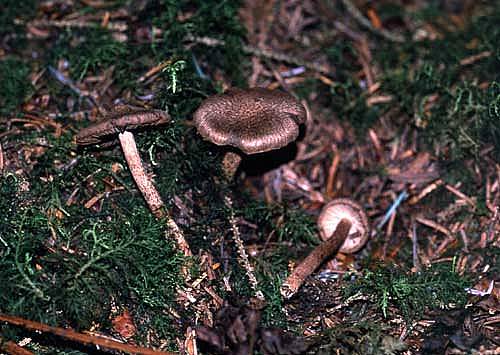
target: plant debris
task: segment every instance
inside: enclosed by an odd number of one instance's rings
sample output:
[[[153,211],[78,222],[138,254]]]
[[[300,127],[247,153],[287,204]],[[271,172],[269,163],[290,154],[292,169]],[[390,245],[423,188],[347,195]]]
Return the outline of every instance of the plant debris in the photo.
[[[0,310],[7,318],[99,339],[114,339],[126,349],[179,354],[324,354],[499,353],[500,265],[500,2],[433,0],[416,1],[316,0],[254,0],[24,1],[2,0],[0,4]],[[305,123],[292,131],[295,143],[264,153],[224,160],[228,149],[209,143],[198,134],[192,118],[204,101],[235,90],[281,92],[300,106]],[[336,198],[349,198],[363,206],[372,227],[365,246],[351,254],[341,250],[301,278],[301,286],[289,300],[281,295],[282,286],[323,241],[316,222],[323,208]],[[87,354],[106,351],[0,322],[0,351],[15,354]],[[117,145],[106,143],[147,122],[148,130],[135,129],[133,149],[141,161],[142,181],[154,182],[155,200],[168,220],[155,218]],[[134,112],[158,112],[161,126],[139,114],[102,121],[109,107],[135,106]],[[229,164],[240,171],[230,180],[223,176]],[[79,147],[77,143],[96,143],[100,146]],[[98,134],[107,135],[104,145]]]
[[[305,340],[286,333],[279,329],[271,329],[260,327],[261,307],[259,300],[256,305],[252,305],[239,307],[228,305],[223,306],[216,316],[214,327],[210,328],[203,326],[197,328],[196,333],[199,340],[208,344],[217,350],[220,354],[252,354],[256,350],[264,354],[280,354],[287,355],[300,354],[307,350],[309,346]]]

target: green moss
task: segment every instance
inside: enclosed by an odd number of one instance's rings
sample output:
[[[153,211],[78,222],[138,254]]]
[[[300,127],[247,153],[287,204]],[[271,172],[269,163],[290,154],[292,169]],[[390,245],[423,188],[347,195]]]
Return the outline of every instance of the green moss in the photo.
[[[407,322],[419,319],[425,311],[442,308],[448,308],[463,307],[467,298],[465,288],[471,285],[469,280],[457,274],[449,264],[436,264],[417,273],[410,273],[394,267],[379,266],[373,271],[366,271],[363,276],[347,287],[343,292],[345,298],[358,294],[368,296],[376,305],[379,310],[383,313],[384,317],[388,317],[389,307],[393,306],[399,311]]]
[[[155,50],[165,58],[173,56],[181,56],[189,58],[191,53],[187,52],[181,45],[188,37],[196,36],[222,40],[226,42],[224,47],[208,47],[204,45],[197,45],[192,52],[200,62],[209,62],[208,72],[216,67],[223,68],[236,85],[243,86],[245,81],[242,72],[242,67],[246,62],[242,49],[242,41],[244,37],[244,29],[238,17],[240,1],[222,1],[184,0],[180,1],[160,0],[152,15],[152,24],[164,30],[162,46],[155,46]]]
[[[11,0],[2,0],[0,3],[0,38],[7,34],[11,35],[15,34],[15,41],[11,41],[16,44],[16,47],[20,45],[24,36],[24,29],[23,25],[17,24],[15,20],[27,20],[35,14],[37,6],[37,2],[34,0],[25,0],[21,1]]]
[[[152,316],[166,304],[170,303],[179,280],[179,270],[182,260],[164,235],[164,226],[154,220],[145,208],[132,208],[130,216],[119,213],[108,213],[104,216],[95,216],[81,208],[67,208],[63,210],[64,217],[54,217],[54,208],[60,205],[58,193],[53,192],[51,199],[40,204],[46,208],[35,207],[39,204],[19,208],[13,213],[3,218],[3,228],[2,267],[0,278],[5,285],[2,294],[2,311],[24,315],[36,314],[36,319],[53,323],[68,322],[79,328],[85,328],[94,322],[106,321],[112,300],[125,305],[133,301],[150,311]],[[11,183],[11,178],[2,178],[2,199],[9,198],[13,206],[23,206],[21,196],[12,199],[12,191],[4,186]],[[75,229],[75,219],[80,221]]]
[[[5,59],[0,61],[0,82],[0,92],[2,93],[0,96],[0,115],[14,115],[17,110],[31,92],[32,88],[30,80],[28,76],[30,72],[30,67],[21,60],[12,57],[8,57]]]
[[[487,144],[491,144],[495,147],[500,147],[500,116],[496,110],[500,101],[500,85],[496,82],[491,83],[487,90],[482,90],[473,83],[464,82],[443,94],[442,100],[428,118],[428,125],[426,129],[431,140],[439,142],[449,149],[449,153],[445,156],[455,160],[470,156],[479,159],[479,152]]]
[[[144,152],[144,158],[147,163],[154,163],[153,168],[156,174],[155,181],[162,195],[169,196],[165,199],[171,202],[171,197],[177,194],[181,196],[190,191],[194,194],[192,199],[209,208],[214,208],[214,203],[222,207],[221,189],[225,188],[214,180],[219,174],[220,156],[212,150],[214,147],[200,139],[194,130],[186,125],[183,121],[176,121],[162,130],[138,136],[139,144]]]
[[[438,18],[443,15],[443,11],[440,8],[440,2],[436,0],[432,0],[426,2],[425,6],[413,13],[408,14],[415,20],[424,22],[428,20],[429,22],[434,21]]]
[[[268,205],[262,201],[247,200],[238,211],[239,214],[243,215],[245,219],[259,226],[259,232],[261,236],[268,236],[270,232],[276,237],[276,241],[280,242],[288,242],[294,245],[305,244],[310,246],[317,243],[317,227],[313,217],[307,214],[303,211],[287,204],[278,204]]]
[[[67,197],[77,188],[81,191],[75,198],[85,200],[103,190],[105,185],[94,184],[88,197],[85,182],[92,173],[96,182],[110,175],[110,164],[98,162],[90,155],[84,154],[70,168],[62,169],[57,167],[70,156],[72,145],[64,136],[53,142],[51,147],[41,158],[34,172],[45,180],[31,180],[28,192],[20,191],[21,179],[10,175],[0,178],[0,206],[5,212],[0,220],[0,281],[4,286],[0,298],[0,311],[58,325],[68,324],[80,329],[96,324],[108,327],[112,303],[127,308],[138,317],[139,331],[138,338],[142,339],[153,328],[157,334],[172,336],[175,327],[172,318],[161,311],[170,304],[175,305],[175,288],[182,283],[179,270],[185,261],[177,252],[171,240],[165,234],[165,226],[153,218],[139,195],[124,191],[125,196],[105,199],[100,212],[93,212],[83,207],[81,203],[66,206]]]
[[[358,69],[358,67],[353,59],[357,57],[357,54],[352,42],[346,39],[341,39],[335,42],[335,44],[328,48],[326,48],[326,53],[330,62],[335,65],[336,75],[338,77],[338,81],[343,81],[351,77],[350,72],[354,70]]]
[[[109,32],[105,29],[93,28],[89,28],[84,30],[68,30],[61,33],[52,49],[50,57],[53,67],[58,59],[63,59],[68,61],[72,80],[79,81],[89,73],[94,75],[99,74],[99,71],[106,69],[113,65],[118,66],[118,70],[127,65],[129,61],[123,59],[128,57],[128,53],[126,44],[114,40]]]
[[[213,1],[191,0],[171,1],[173,0],[160,0],[158,6],[155,10],[156,16],[152,21],[157,27],[165,29],[164,37],[167,47],[173,48],[172,46],[184,39],[187,34],[220,38],[229,38],[232,36],[241,36],[243,32],[243,28],[238,18],[238,12],[240,5],[240,1]]]
[[[381,51],[377,52],[378,62],[384,64],[385,72],[382,88],[395,97],[395,101],[422,132],[421,136],[429,146],[438,142],[444,152],[442,156],[444,160],[453,161],[472,157],[479,158],[479,151],[491,143],[499,152],[500,142],[499,126],[500,118],[498,112],[500,92],[498,70],[500,66],[500,52],[495,44],[500,40],[500,31],[497,26],[500,16],[499,11],[494,11],[489,14],[476,19],[464,30],[445,34],[443,39],[419,42],[400,46],[385,44]],[[491,54],[469,65],[460,64],[461,60],[486,51]],[[484,88],[485,82],[489,86]]]
[[[287,319],[280,290],[282,284],[288,273],[288,264],[290,257],[297,257],[297,254],[302,253],[318,242],[316,225],[312,217],[299,210],[283,204],[267,205],[263,202],[248,199],[237,211],[237,215],[241,215],[247,221],[259,226],[257,232],[262,244],[265,243],[278,244],[279,247],[269,245],[262,255],[252,260],[260,287],[265,296],[267,304],[262,314],[262,325],[268,327],[279,327],[289,329],[295,328]],[[241,295],[249,296],[253,294],[249,286],[243,271],[237,264],[233,267],[241,273],[241,277],[237,274],[233,279],[235,283],[235,287]],[[268,239],[270,235],[273,239]]]
[[[288,269],[288,258],[290,251],[284,246],[275,250],[256,260],[256,273],[267,303],[266,307],[263,311],[262,316],[262,324],[266,327],[276,327],[284,329],[291,330],[296,327],[289,320],[285,312],[284,301],[280,291],[281,286],[285,280]]]
[[[282,329],[293,330],[297,326],[288,320],[286,315],[282,295],[281,297],[280,288],[286,276],[287,270],[289,251],[284,247],[255,258],[251,258],[250,262],[254,266],[259,288],[264,295],[266,301],[266,305],[261,314],[261,325],[264,327],[277,327]],[[230,264],[232,288],[237,292],[231,295],[225,295],[233,299],[247,300],[254,296],[254,292],[250,285],[245,271],[237,261],[236,254]]]
[[[400,340],[387,334],[390,329],[389,327],[370,321],[355,319],[350,319],[340,324],[327,330],[320,335],[318,340],[307,354],[327,355],[328,354],[357,354],[362,355],[366,354],[377,355],[386,355],[399,354],[407,348],[406,344]]]

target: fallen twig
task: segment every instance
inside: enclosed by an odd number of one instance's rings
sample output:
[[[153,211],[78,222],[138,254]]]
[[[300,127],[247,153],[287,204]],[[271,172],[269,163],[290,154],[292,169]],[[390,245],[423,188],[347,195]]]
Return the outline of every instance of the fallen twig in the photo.
[[[84,98],[90,105],[98,108],[98,106],[93,97],[83,93],[70,78],[67,77],[61,72],[55,68],[49,65],[48,68],[49,73],[58,81],[65,86],[66,86],[70,89],[77,95],[81,98]]]
[[[21,318],[0,313],[0,321],[6,322],[10,324],[22,327],[30,330],[53,334],[72,341],[89,346],[102,347],[108,350],[120,351],[132,354],[143,355],[173,355],[178,353],[160,351],[122,343],[114,340],[96,337],[74,331],[70,329],[66,329],[57,327],[53,327],[45,324]]]
[[[449,185],[450,184],[445,184],[444,186],[446,189],[465,201],[471,206],[474,207],[476,207],[476,205],[473,199],[469,197],[453,186]]]
[[[431,220],[423,217],[422,216],[418,216],[414,219],[418,222],[431,228],[444,234],[449,237],[453,235],[452,234],[449,229],[443,226],[438,223]]]
[[[381,29],[375,28],[372,24],[359,10],[350,0],[342,0],[342,2],[346,8],[347,11],[363,26],[372,32],[391,41],[401,43],[405,41],[404,37],[398,34],[393,33],[382,28]]]
[[[232,231],[233,239],[237,247],[239,256],[239,260],[245,270],[250,283],[251,287],[254,292],[256,298],[260,300],[265,300],[264,296],[262,292],[258,287],[258,283],[255,275],[253,267],[250,263],[249,259],[242,241],[240,235],[239,229],[234,215],[234,211],[232,207],[232,200],[228,195],[225,199],[226,206],[230,209],[230,215],[229,219]]]
[[[386,212],[383,218],[379,223],[375,229],[380,230],[389,219],[390,219],[391,215],[395,213],[399,205],[408,197],[408,194],[405,189],[403,192],[399,194],[395,201],[394,201]]]
[[[0,175],[3,172],[4,168],[4,158],[2,146],[1,141],[0,144]]]
[[[268,58],[274,60],[288,63],[299,66],[302,66],[310,70],[316,71],[325,74],[332,74],[331,69],[324,65],[312,62],[307,61],[288,55],[270,50],[258,48],[250,45],[243,44],[242,48],[244,52],[260,57]],[[226,42],[222,40],[208,37],[203,37],[187,36],[187,41],[193,42],[198,44],[202,44],[210,47],[214,47],[225,46]]]

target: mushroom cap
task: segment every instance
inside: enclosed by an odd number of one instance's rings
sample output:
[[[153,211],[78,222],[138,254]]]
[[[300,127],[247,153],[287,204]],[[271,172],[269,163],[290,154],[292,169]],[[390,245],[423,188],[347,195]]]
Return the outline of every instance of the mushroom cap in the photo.
[[[118,133],[128,130],[133,130],[144,127],[160,125],[170,121],[170,117],[168,113],[162,110],[148,109],[127,105],[120,104],[115,106],[105,115],[104,119],[81,130],[76,136],[76,143],[80,145],[91,145],[106,142],[115,139]]]
[[[302,104],[289,94],[279,91],[274,91],[263,88],[254,88],[246,90],[234,88],[224,93],[210,97],[203,102],[194,114],[194,123],[203,138],[217,145],[228,145],[238,148],[246,154],[256,154],[284,147],[296,139],[299,134],[299,125],[305,122],[306,112]]]
[[[352,224],[347,238],[339,250],[340,252],[348,254],[357,252],[364,246],[368,239],[369,231],[369,225],[367,216],[362,207],[358,204],[350,199],[342,198],[337,198],[325,205],[318,219],[318,225],[321,238],[325,240],[331,237],[341,219],[348,219]]]

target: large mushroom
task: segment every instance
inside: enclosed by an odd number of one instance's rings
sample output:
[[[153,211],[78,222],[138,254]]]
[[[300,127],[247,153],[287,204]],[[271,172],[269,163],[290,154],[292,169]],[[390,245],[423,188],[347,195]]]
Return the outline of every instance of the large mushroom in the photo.
[[[299,134],[299,126],[306,121],[306,111],[302,104],[291,95],[280,91],[274,91],[263,88],[254,88],[245,90],[234,88],[224,93],[210,97],[203,102],[194,114],[194,123],[203,138],[217,145],[234,147],[246,154],[257,154],[281,148],[296,140]],[[223,161],[223,170],[227,180],[232,180],[243,156],[236,151],[230,151],[225,154]]]
[[[190,248],[181,231],[173,219],[167,213],[164,202],[144,168],[137,148],[132,130],[168,123],[171,119],[167,112],[160,110],[145,109],[143,108],[124,105],[117,105],[109,112],[103,120],[81,130],[75,137],[76,143],[83,146],[96,145],[111,145],[117,136],[120,143],[123,153],[132,176],[152,213],[158,218],[165,220],[168,228],[174,237],[179,247],[185,255],[191,255]]]
[[[324,241],[313,250],[293,271],[285,281],[281,288],[281,293],[285,298],[289,298],[295,294],[304,282],[306,278],[310,275],[328,258],[340,251],[344,253],[354,253],[363,247],[368,238],[369,230],[368,218],[360,205],[350,199],[340,198],[332,201],[324,207],[318,221],[320,233]]]

